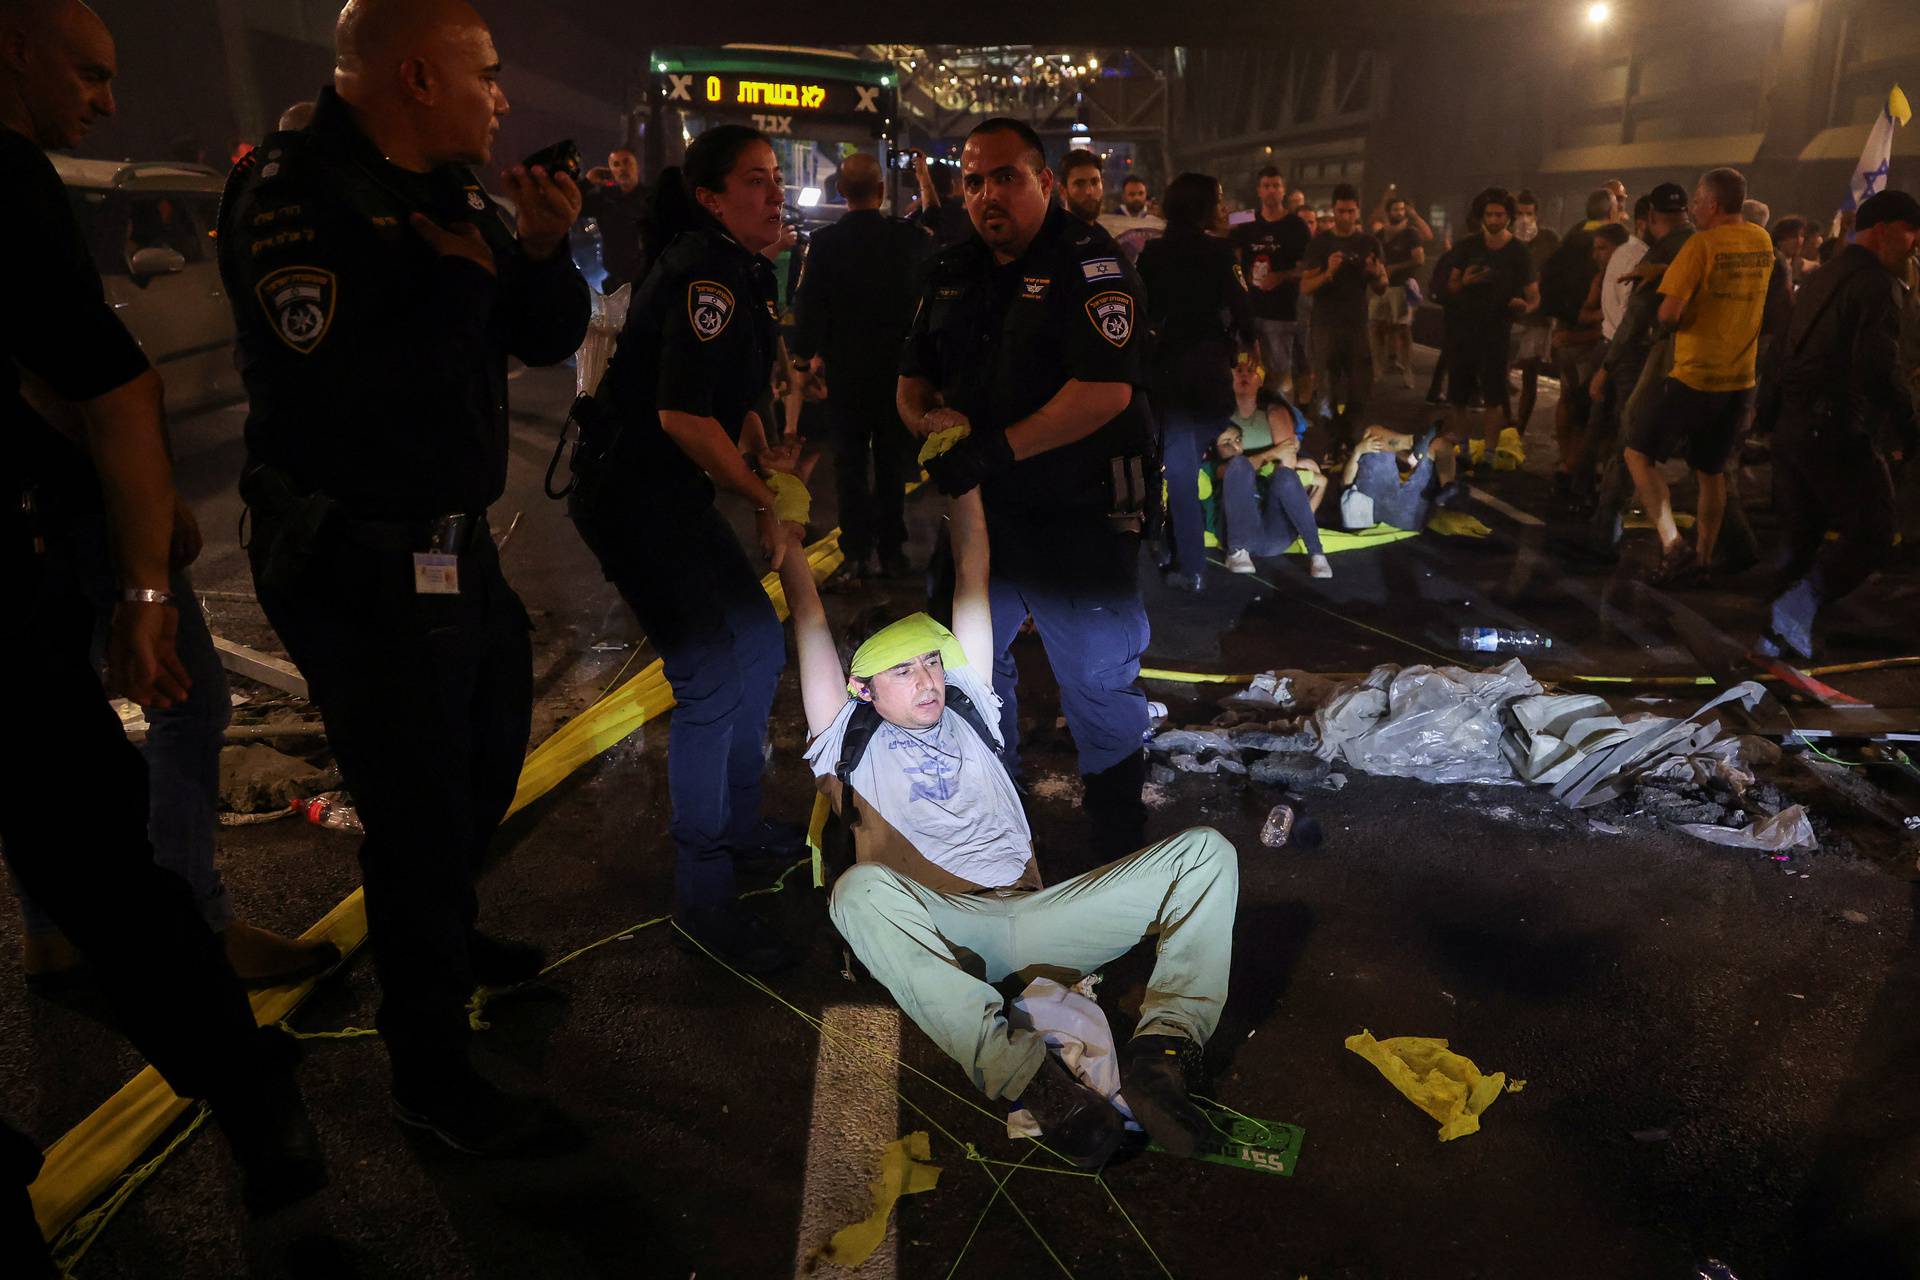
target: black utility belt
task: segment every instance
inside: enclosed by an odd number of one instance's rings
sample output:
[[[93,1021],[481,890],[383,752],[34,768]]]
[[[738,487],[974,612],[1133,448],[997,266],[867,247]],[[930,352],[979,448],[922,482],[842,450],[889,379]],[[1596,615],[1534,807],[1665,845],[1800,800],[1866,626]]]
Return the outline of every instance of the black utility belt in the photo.
[[[480,539],[491,537],[487,514],[455,513],[428,519],[393,521],[366,519],[342,511],[335,514],[336,527],[347,542],[364,549],[379,551],[465,555],[478,545]]]

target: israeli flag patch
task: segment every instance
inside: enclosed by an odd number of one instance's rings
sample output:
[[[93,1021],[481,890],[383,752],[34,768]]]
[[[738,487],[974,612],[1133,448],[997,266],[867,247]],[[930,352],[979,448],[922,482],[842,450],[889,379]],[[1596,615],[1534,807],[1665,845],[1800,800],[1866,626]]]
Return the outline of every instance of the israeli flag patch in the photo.
[[[1084,261],[1081,265],[1085,279],[1090,282],[1099,282],[1105,280],[1122,278],[1123,270],[1117,258],[1108,257]]]

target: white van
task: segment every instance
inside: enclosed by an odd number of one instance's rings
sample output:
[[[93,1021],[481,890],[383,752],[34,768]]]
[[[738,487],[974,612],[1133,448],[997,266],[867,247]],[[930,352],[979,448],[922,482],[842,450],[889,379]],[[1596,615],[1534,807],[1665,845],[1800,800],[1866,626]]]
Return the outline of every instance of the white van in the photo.
[[[189,163],[96,161],[55,155],[50,158],[69,191],[75,213],[103,281],[107,299],[164,380],[168,411],[178,413],[236,401],[245,395],[234,361],[235,328],[216,262],[214,239],[223,175],[208,167]]]

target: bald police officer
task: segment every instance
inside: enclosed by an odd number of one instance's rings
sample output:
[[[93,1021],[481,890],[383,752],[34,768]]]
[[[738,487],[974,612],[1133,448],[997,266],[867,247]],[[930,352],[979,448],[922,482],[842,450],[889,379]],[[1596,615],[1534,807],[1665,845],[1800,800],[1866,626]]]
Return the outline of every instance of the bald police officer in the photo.
[[[500,571],[486,510],[504,491],[508,440],[506,357],[542,366],[575,352],[588,324],[588,290],[565,250],[580,194],[565,176],[513,169],[506,178],[517,208],[517,236],[467,167],[486,162],[506,103],[490,31],[464,0],[351,0],[338,17],[335,84],[320,91],[307,129],[271,135],[234,170],[223,205],[219,241],[222,272],[236,316],[242,372],[251,399],[242,487],[254,525],[249,550],[259,601],[309,683],[367,832],[361,852],[371,944],[384,995],[377,1022],[392,1060],[395,1116],[473,1154],[510,1154],[548,1143],[566,1128],[546,1104],[497,1091],[469,1064],[467,1002],[477,981],[495,985],[531,977],[541,962],[535,951],[476,933],[475,872],[513,796],[531,724],[530,620]]]
[[[994,678],[1009,769],[1018,776],[1016,675],[1010,644],[1031,615],[1061,689],[1062,705],[1077,747],[1097,857],[1106,860],[1143,843],[1146,703],[1135,683],[1149,630],[1137,583],[1137,559],[1149,478],[1151,425],[1138,385],[1142,286],[1111,238],[1058,206],[1039,138],[1022,122],[996,117],[969,134],[962,153],[963,195],[977,235],[934,258],[897,381],[897,406],[908,427],[923,436],[967,425],[967,437],[927,465],[936,485],[951,496],[982,488],[993,558]]]

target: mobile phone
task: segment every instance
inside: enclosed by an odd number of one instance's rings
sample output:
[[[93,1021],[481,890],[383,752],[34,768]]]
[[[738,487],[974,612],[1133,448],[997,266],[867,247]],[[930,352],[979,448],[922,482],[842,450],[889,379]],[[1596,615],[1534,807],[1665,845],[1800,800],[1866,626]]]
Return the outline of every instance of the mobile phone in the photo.
[[[564,172],[577,183],[580,179],[583,163],[581,151],[573,139],[565,139],[533,153],[521,163],[528,169],[538,166],[546,170],[550,177]]]

